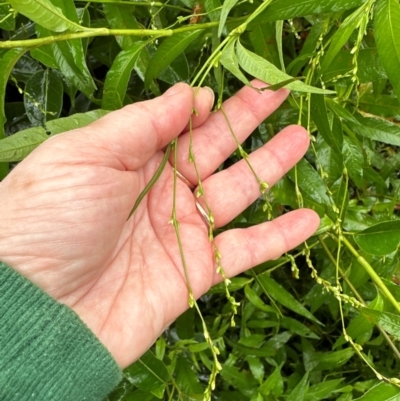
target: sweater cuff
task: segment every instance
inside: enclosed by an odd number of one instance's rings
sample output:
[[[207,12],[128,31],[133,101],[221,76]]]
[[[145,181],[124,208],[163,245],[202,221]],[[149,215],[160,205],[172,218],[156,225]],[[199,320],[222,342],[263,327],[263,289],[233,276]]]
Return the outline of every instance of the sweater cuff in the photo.
[[[0,261],[0,399],[6,401],[28,400],[53,401],[57,400],[70,401],[98,401],[104,399],[122,379],[122,372],[109,352],[72,309],[58,302],[7,265]]]

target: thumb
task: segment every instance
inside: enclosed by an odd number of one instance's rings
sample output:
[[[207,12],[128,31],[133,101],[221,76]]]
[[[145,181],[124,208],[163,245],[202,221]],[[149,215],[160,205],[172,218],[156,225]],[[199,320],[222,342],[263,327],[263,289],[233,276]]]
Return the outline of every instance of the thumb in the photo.
[[[189,120],[193,107],[193,92],[189,85],[182,83],[178,83],[172,87],[161,96],[151,100],[136,103],[110,113],[79,131],[81,146],[85,138],[97,148],[106,149],[117,159],[119,168],[129,170],[136,170],[146,163],[156,152],[164,147],[182,132]],[[116,167],[115,163],[110,160],[111,166]]]

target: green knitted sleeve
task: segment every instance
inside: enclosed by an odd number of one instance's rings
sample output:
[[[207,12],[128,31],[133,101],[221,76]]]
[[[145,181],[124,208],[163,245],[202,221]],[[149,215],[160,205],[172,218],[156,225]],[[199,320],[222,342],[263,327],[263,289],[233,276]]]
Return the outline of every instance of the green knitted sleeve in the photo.
[[[122,372],[111,355],[91,331],[80,319],[76,313],[66,306],[57,302],[36,286],[11,268],[0,262],[0,401],[11,401],[33,400],[42,401],[102,401],[122,378]]]

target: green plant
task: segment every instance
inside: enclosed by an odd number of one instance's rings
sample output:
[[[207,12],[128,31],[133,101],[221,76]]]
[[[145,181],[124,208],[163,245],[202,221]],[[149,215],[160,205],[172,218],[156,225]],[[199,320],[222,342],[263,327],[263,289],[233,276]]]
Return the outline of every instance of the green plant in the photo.
[[[274,261],[268,262],[237,278],[227,280],[221,265],[218,272],[226,279],[197,302],[192,297],[187,301],[192,305],[139,361],[126,370],[126,378],[109,400],[193,400],[200,399],[241,400],[394,400],[400,397],[399,363],[400,307],[398,252],[400,240],[399,202],[400,132],[400,6],[397,0],[267,0],[261,2],[205,0],[196,4],[191,0],[173,0],[165,2],[113,1],[14,0],[0,5],[0,25],[4,40],[0,44],[0,179],[5,177],[13,163],[21,160],[48,137],[87,124],[111,110],[159,94],[179,80],[195,86],[208,85],[218,94],[216,109],[221,109],[222,101],[253,76],[271,84],[273,90],[286,85],[293,93],[278,112],[266,120],[226,163],[243,158],[248,162],[247,154],[261,145],[287,124],[300,123],[310,131],[313,141],[307,156],[283,179],[271,189],[255,175],[260,185],[260,199],[226,227],[248,227],[303,205],[317,211],[322,220],[320,230],[308,243]],[[179,243],[179,225],[172,210],[172,219]],[[213,237],[212,210],[207,210],[211,218],[210,241]],[[173,142],[167,151],[177,151]],[[215,249],[216,261],[220,260],[219,250]],[[199,181],[199,196],[204,195]]]

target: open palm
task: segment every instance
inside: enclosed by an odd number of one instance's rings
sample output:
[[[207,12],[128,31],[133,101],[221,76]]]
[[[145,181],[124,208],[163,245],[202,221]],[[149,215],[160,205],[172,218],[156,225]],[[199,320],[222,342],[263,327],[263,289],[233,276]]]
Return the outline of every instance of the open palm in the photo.
[[[218,167],[232,152],[236,146],[222,113],[210,113],[213,98],[208,90],[202,88],[193,101],[193,92],[186,84],[178,84],[159,98],[129,106],[106,116],[87,127],[60,135],[47,141],[16,167],[1,185],[3,197],[0,201],[0,254],[2,259],[55,298],[73,308],[110,351],[122,368],[127,366],[145,352],[166,327],[188,307],[188,287],[171,217],[173,197],[173,168],[169,164],[130,220],[126,221],[133,204],[145,186],[153,176],[163,157],[163,148],[179,134],[177,163],[179,172],[195,185],[197,181],[193,164],[188,161],[189,134],[185,130],[194,105],[199,114],[194,118],[193,150],[205,191],[205,197],[214,215],[216,227],[224,226],[259,197],[259,185],[243,160],[226,170],[213,174]],[[222,264],[228,276],[232,276],[267,260],[279,256],[308,238],[318,226],[318,217],[311,210],[298,210],[256,227],[226,231],[215,238],[222,257]],[[176,209],[190,284],[197,298],[221,279],[215,272],[213,248],[208,238],[207,226],[197,209],[192,191],[183,181],[177,180]],[[301,127],[293,126],[284,130],[250,157],[251,164],[262,179],[273,184],[302,157],[308,147],[308,135]],[[258,92],[247,87],[225,102],[224,109],[240,141],[244,140],[287,96],[287,90]],[[255,80],[254,86],[266,86]]]

